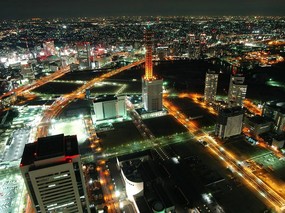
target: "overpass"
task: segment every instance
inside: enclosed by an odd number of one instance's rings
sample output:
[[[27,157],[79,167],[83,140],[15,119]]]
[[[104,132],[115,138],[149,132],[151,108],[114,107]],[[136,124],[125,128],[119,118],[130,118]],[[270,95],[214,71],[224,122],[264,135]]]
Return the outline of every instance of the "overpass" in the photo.
[[[103,81],[108,78],[119,73],[141,64],[145,62],[145,60],[144,59],[132,63],[123,67],[114,70],[104,74],[89,81],[74,91],[68,94],[63,95],[56,100],[45,112],[44,110],[43,118],[42,118],[40,126],[38,128],[36,138],[43,137],[47,136],[50,123],[51,119],[55,118],[62,110],[65,107],[72,101],[83,96],[85,94],[86,90],[94,86],[95,83]]]

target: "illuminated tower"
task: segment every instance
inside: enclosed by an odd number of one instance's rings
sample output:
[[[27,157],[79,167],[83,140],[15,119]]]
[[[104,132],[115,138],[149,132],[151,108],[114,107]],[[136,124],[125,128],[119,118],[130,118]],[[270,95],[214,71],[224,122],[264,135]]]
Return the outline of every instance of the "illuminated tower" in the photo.
[[[146,50],[145,61],[145,76],[143,76],[142,81],[142,96],[144,108],[147,112],[151,112],[158,111],[162,110],[162,88],[163,80],[161,79],[157,79],[153,74],[152,52],[153,38],[153,33],[146,29],[145,34],[145,46]]]

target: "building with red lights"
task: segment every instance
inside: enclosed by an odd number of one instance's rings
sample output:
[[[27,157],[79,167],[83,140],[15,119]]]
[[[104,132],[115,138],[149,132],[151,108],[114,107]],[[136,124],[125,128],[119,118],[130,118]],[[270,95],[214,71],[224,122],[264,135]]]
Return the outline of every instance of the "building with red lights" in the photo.
[[[163,80],[161,79],[157,79],[153,74],[152,52],[153,38],[153,33],[146,29],[145,34],[145,45],[146,49],[145,60],[145,74],[142,79],[142,97],[144,109],[148,112],[162,111],[162,88]]]
[[[26,187],[32,202],[35,212],[39,212],[43,213],[50,212],[88,213],[90,212],[88,199],[82,169],[77,140],[76,136],[65,136],[61,134],[42,138],[38,138],[37,142],[29,144],[25,146],[20,166],[20,169],[25,182]]]

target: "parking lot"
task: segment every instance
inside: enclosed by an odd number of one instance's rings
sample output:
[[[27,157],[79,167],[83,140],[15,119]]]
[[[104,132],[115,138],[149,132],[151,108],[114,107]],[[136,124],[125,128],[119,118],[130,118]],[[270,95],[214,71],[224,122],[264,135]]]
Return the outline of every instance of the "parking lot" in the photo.
[[[49,135],[63,134],[68,135],[77,135],[77,139],[79,143],[79,144],[84,143],[87,138],[89,137],[86,131],[84,120],[83,118],[69,118],[71,119],[67,119],[57,120],[52,122],[52,125],[49,131]]]
[[[24,206],[24,199],[26,192],[23,179],[21,176],[19,169],[17,167],[15,168],[8,168],[10,169],[4,168],[0,169],[0,212],[7,213],[16,213],[23,212]]]
[[[34,142],[34,136],[37,125],[40,121],[40,115],[43,111],[43,107],[22,107],[18,108],[19,116],[14,119],[11,124],[9,128],[3,129],[0,133],[0,162],[6,162],[20,160],[23,152],[24,147],[26,143]]]

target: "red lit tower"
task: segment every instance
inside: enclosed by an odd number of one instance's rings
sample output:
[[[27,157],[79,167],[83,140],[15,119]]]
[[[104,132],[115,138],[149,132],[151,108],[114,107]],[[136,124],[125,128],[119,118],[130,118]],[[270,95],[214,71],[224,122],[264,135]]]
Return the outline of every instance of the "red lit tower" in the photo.
[[[145,76],[143,76],[142,81],[142,96],[144,108],[147,112],[151,112],[158,111],[162,110],[162,88],[163,80],[161,79],[157,79],[153,74],[152,52],[153,40],[153,33],[148,29],[145,30],[145,34],[144,35],[146,52],[145,57]]]
[[[146,31],[145,34],[144,38],[145,40],[145,46],[146,50],[145,59],[145,79],[152,80],[153,78],[153,72],[152,55],[152,47],[153,37],[153,33],[149,31]]]

